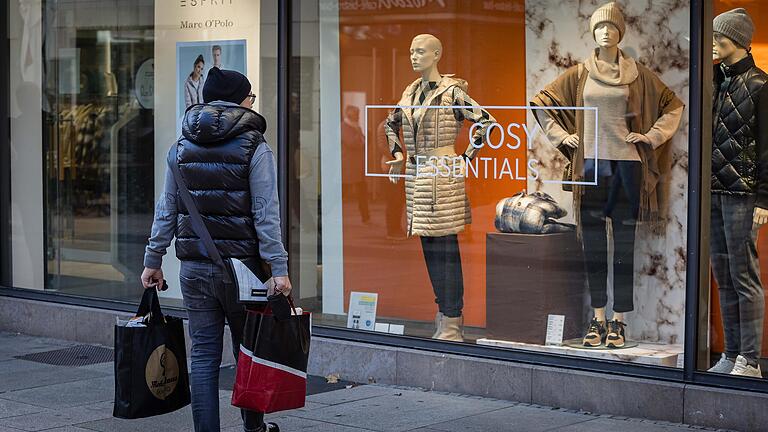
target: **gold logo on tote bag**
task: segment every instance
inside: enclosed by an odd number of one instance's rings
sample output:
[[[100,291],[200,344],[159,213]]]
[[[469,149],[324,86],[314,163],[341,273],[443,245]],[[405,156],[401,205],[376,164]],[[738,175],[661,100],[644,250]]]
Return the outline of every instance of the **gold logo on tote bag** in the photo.
[[[158,399],[165,400],[174,390],[178,382],[179,376],[179,369],[177,359],[173,352],[164,345],[160,345],[151,354],[146,364],[145,375],[147,385],[152,394]]]

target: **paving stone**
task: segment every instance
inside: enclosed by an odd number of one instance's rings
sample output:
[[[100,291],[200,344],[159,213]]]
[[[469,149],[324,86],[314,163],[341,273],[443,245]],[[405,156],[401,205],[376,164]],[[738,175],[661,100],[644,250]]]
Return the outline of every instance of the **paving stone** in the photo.
[[[312,395],[307,397],[308,402],[320,403],[326,405],[335,405],[354,401],[376,397],[391,395],[402,392],[395,388],[375,385],[364,385],[355,387]]]
[[[20,416],[0,419],[0,426],[2,426],[19,429],[25,431],[39,431],[58,427],[73,426],[85,422],[102,419],[112,414],[82,406],[77,407],[69,408],[58,410],[47,409],[31,415]]]
[[[90,429],[86,429],[73,426],[66,426],[64,427],[59,427],[51,429],[47,429],[43,432],[94,432]],[[2,432],[1,428],[0,432]]]
[[[542,432],[552,430],[566,426],[594,419],[585,415],[558,411],[550,409],[545,409],[517,406],[511,407],[459,419],[448,422],[429,425],[428,427],[440,431],[452,431],[459,430],[469,432],[484,432],[496,430],[503,426],[507,431],[534,432]]]
[[[325,422],[290,416],[280,415],[279,417],[267,415],[264,421],[275,422],[281,429],[281,431],[288,431],[292,432],[301,431],[324,432],[373,432],[373,430],[360,428]],[[223,428],[221,432],[242,432],[242,426],[232,426],[234,427]]]
[[[110,376],[96,378],[56,384],[30,389],[20,390],[0,394],[1,398],[35,405],[53,409],[57,409],[114,400],[114,378]]]
[[[336,423],[356,427],[381,431],[405,431],[434,424],[509,407],[511,403],[487,399],[456,397],[429,392],[398,390],[395,394],[370,398],[331,406],[315,410],[295,414],[296,416],[316,420]]]
[[[158,431],[167,432],[188,432],[194,429],[193,424],[191,408],[188,406],[171,413],[147,418],[137,419],[122,419],[111,417],[111,416],[97,420],[78,423],[77,426],[91,431],[112,432]]]
[[[28,415],[36,413],[44,410],[44,408],[24,403],[17,402],[9,400],[0,399],[0,418],[4,418],[16,416]]]
[[[86,380],[108,376],[107,374],[100,372],[75,368],[51,366],[50,368],[37,368],[31,369],[22,373],[9,373],[0,375],[0,397],[3,397],[2,393],[17,390],[35,388],[82,380]]]
[[[685,425],[662,425],[649,422],[645,422],[634,420],[623,420],[599,418],[555,429],[559,432],[615,432],[619,431],[624,432],[689,432],[693,429]]]

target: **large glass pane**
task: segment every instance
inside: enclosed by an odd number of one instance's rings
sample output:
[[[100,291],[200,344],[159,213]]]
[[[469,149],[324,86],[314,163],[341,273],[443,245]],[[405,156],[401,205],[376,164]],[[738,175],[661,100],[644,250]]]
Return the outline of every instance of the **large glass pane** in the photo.
[[[765,191],[768,186],[767,168],[768,160],[768,136],[761,130],[768,105],[768,94],[762,88],[768,77],[764,71],[768,66],[768,34],[765,29],[768,6],[761,2],[716,0],[714,4],[713,39],[714,80],[712,106],[711,179],[707,219],[709,236],[704,238],[709,254],[711,278],[699,297],[704,314],[700,323],[700,333],[707,337],[701,338],[697,364],[700,369],[716,373],[760,379],[768,366],[765,362],[768,351],[768,324],[764,318],[766,271],[768,263],[762,253],[768,238],[768,232],[764,228],[768,206]]]
[[[325,0],[315,3],[294,1],[291,96],[292,203],[291,248],[293,279],[300,278],[301,299],[319,323],[481,344],[675,367],[682,363],[686,235],[688,125],[689,7],[686,1],[619,2],[605,7],[602,2],[527,1],[355,2]],[[626,338],[609,347],[600,329],[592,348],[583,345],[594,315],[602,321],[619,319],[609,327]],[[568,170],[566,153],[573,161],[573,175]],[[399,181],[389,181],[393,165]]]
[[[249,76],[256,99],[255,106],[269,121],[266,136],[269,145],[276,146],[276,28],[277,2],[162,2],[151,0],[98,2],[78,0],[16,0],[11,2],[11,40],[12,172],[13,268],[14,286],[110,299],[136,301],[141,293],[139,278],[157,196],[161,193],[168,149],[178,136],[181,115],[192,100],[185,99],[186,83],[201,89],[210,67],[240,70]],[[162,295],[172,299],[168,304],[181,305],[176,259],[165,259],[164,271],[172,289]]]

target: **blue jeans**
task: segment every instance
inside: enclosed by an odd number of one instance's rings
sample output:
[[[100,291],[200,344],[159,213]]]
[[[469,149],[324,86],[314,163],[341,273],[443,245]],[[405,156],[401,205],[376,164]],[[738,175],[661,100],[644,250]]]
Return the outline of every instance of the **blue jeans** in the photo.
[[[220,432],[219,403],[219,371],[222,358],[223,338],[225,319],[229,325],[232,339],[233,355],[237,358],[242,337],[246,314],[245,306],[237,302],[237,293],[233,284],[224,284],[222,270],[210,261],[181,261],[180,281],[184,304],[188,312],[190,337],[192,342],[191,353],[191,378],[192,409],[195,432]],[[249,432],[259,430],[263,423],[263,413],[241,410],[245,431]]]

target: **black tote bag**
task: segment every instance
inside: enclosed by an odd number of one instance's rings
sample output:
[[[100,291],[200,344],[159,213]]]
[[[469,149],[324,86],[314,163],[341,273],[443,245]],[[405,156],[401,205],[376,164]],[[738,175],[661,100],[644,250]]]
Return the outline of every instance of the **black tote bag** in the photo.
[[[146,327],[127,327],[123,325],[115,325],[115,350],[114,368],[115,374],[115,397],[113,413],[114,417],[129,419],[141,418],[169,413],[184,407],[190,403],[191,398],[189,384],[183,323],[181,318],[163,316],[156,291],[153,287],[144,290],[144,294],[136,316],[146,316],[149,312],[149,319],[145,321]]]

